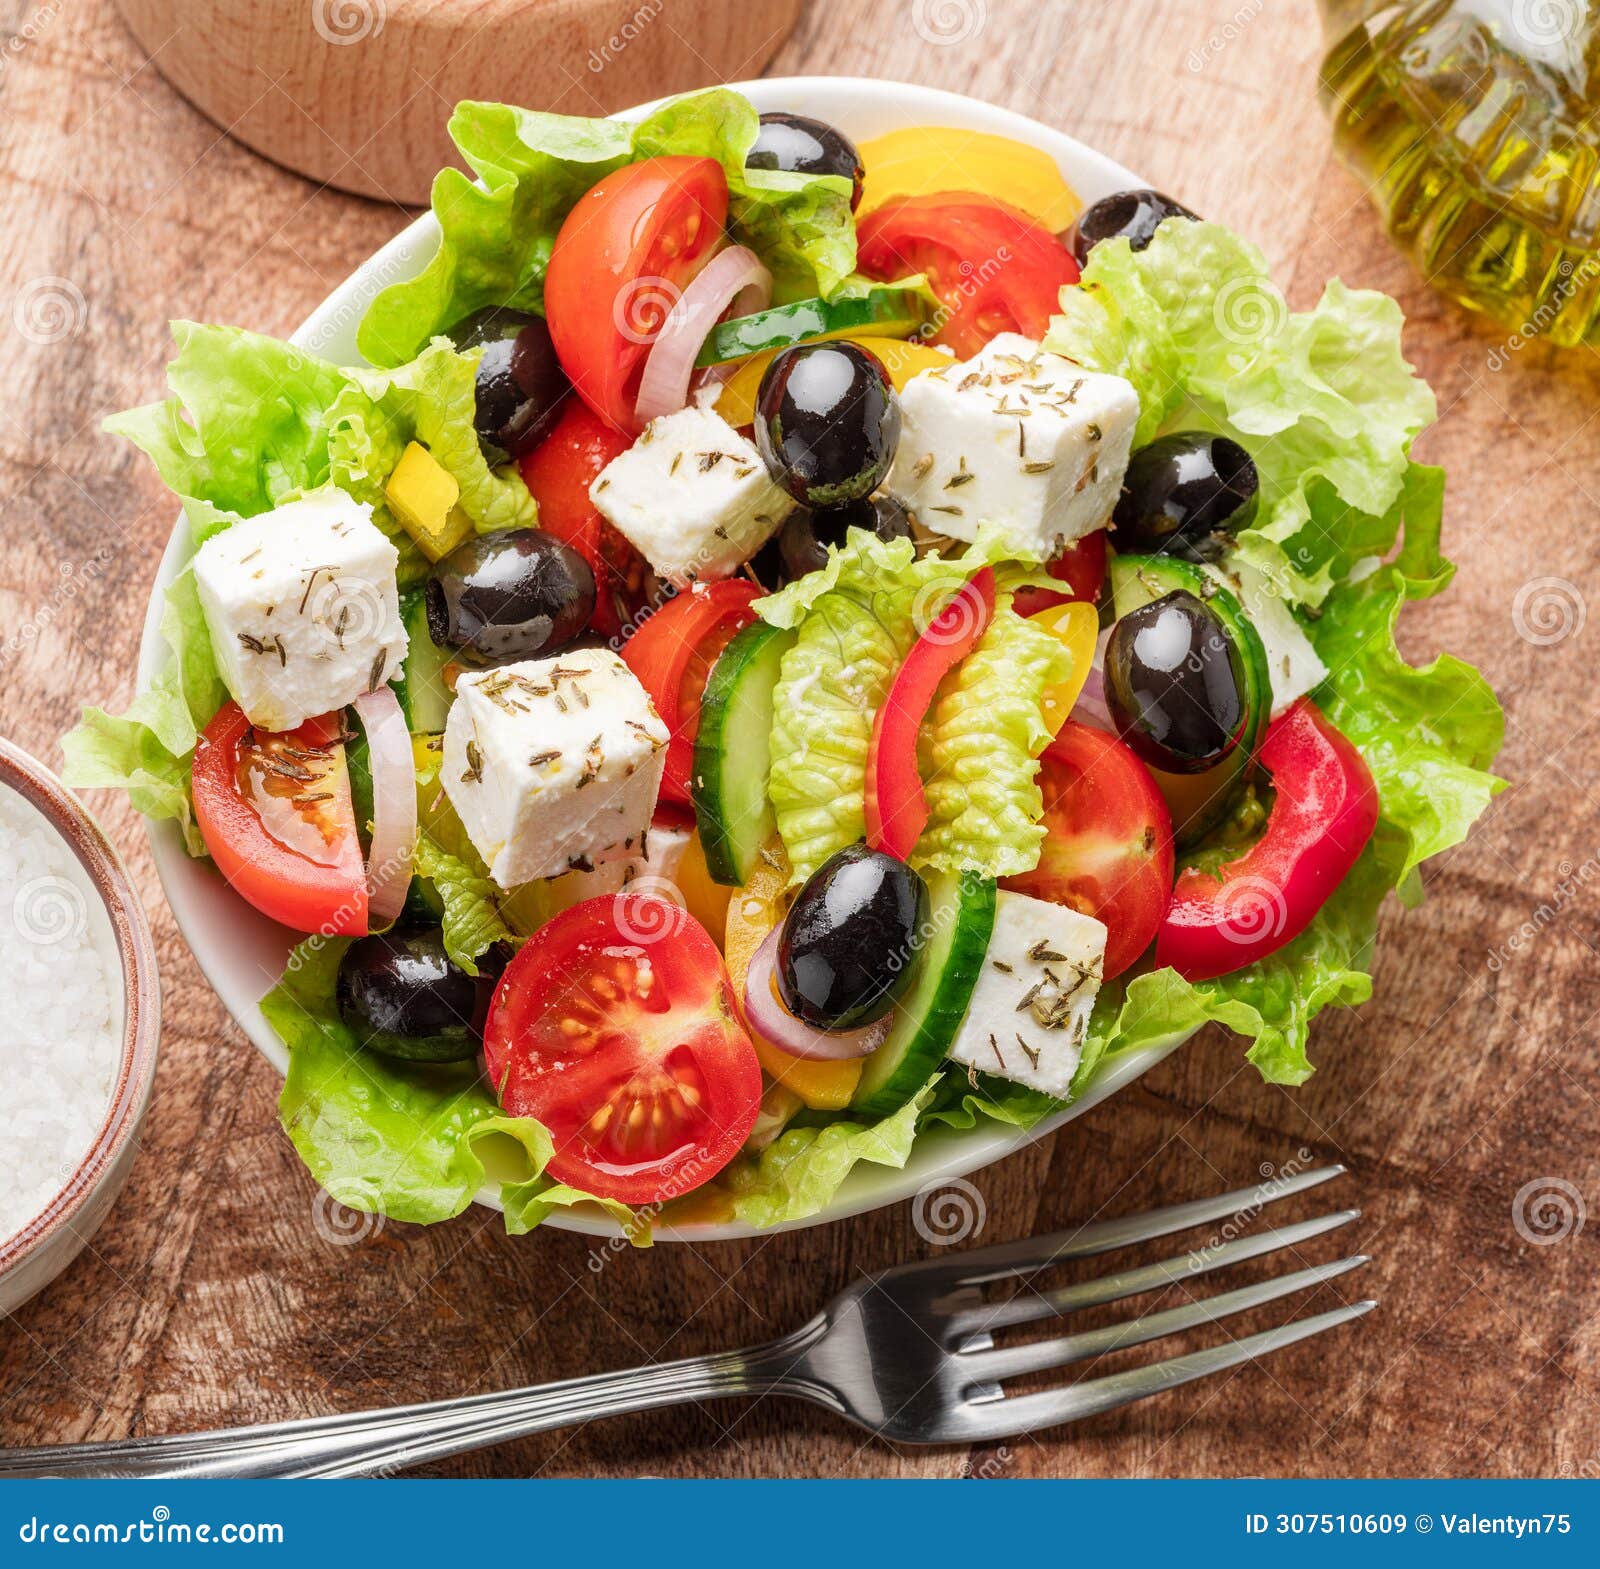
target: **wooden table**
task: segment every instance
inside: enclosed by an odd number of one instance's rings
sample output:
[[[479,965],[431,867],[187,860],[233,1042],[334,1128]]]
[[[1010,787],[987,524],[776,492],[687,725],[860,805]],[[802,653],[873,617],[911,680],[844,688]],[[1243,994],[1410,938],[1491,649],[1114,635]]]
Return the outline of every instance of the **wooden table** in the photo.
[[[1512,599],[1532,578],[1562,578],[1580,606],[1600,564],[1600,377],[1595,364],[1525,348],[1488,367],[1505,336],[1434,299],[1386,245],[1359,189],[1331,158],[1314,86],[1318,36],[1310,0],[1240,10],[1232,0],[1126,0],[1113,5],[951,0],[945,30],[982,23],[959,42],[925,42],[910,20],[942,14],[922,1],[815,0],[774,69],[912,78],[1001,102],[1074,133],[1262,244],[1298,307],[1331,275],[1396,293],[1409,315],[1408,351],[1437,389],[1443,416],[1421,450],[1451,470],[1447,544],[1462,570],[1451,593],[1409,613],[1405,641],[1418,659],[1443,645],[1478,660],[1512,715],[1502,770],[1515,781],[1467,847],[1429,868],[1427,904],[1386,918],[1372,1005],[1318,1025],[1316,1079],[1297,1093],[1262,1086],[1235,1042],[1212,1032],[1063,1133],[976,1177],[991,1241],[1224,1188],[1306,1156],[1354,1168],[1332,1194],[1365,1212],[1346,1235],[1375,1261],[1339,1291],[1382,1300],[1365,1323],[1231,1375],[1078,1426],[979,1452],[898,1450],[789,1403],[730,1403],[597,1425],[436,1468],[466,1475],[976,1475],[1593,1474],[1600,1465],[1600,1218],[1560,1243],[1532,1244],[1512,1224],[1524,1184],[1560,1180],[1600,1209],[1600,1080],[1592,1027],[1600,1002],[1600,801],[1595,787],[1597,623],[1540,646],[1515,634]],[[512,1241],[481,1211],[429,1230],[392,1224],[345,1246],[315,1225],[316,1191],[275,1122],[276,1077],[224,1016],[167,915],[136,818],[119,799],[94,800],[131,861],[160,940],[166,999],[164,1054],[142,1155],[110,1223],[65,1278],[0,1329],[0,1443],[107,1438],[457,1394],[722,1347],[792,1327],[858,1273],[928,1252],[905,1208],[772,1240],[599,1257],[584,1238],[551,1232]],[[50,762],[83,699],[127,700],[143,607],[174,510],[145,463],[97,430],[102,414],[160,393],[169,316],[221,319],[282,335],[404,220],[395,209],[318,190],[236,146],[173,94],[99,0],[64,9],[3,0],[0,57],[0,275],[5,279],[0,414],[0,729]],[[63,309],[59,342],[38,326],[45,305]],[[561,110],[586,109],[578,83]]]

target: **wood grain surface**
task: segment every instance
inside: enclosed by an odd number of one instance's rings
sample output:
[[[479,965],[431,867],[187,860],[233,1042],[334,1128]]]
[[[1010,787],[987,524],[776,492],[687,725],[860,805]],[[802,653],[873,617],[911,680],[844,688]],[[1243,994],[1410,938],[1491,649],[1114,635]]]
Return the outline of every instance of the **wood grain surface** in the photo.
[[[1372,1004],[1319,1023],[1316,1079],[1297,1093],[1262,1086],[1234,1041],[1210,1032],[1096,1112],[974,1179],[988,1241],[1219,1190],[1289,1162],[1339,1159],[1353,1169],[1330,1195],[1365,1212],[1346,1234],[1374,1262],[1307,1307],[1370,1293],[1382,1306],[1361,1324],[1236,1373],[1077,1426],[977,1452],[898,1449],[786,1402],[733,1402],[593,1425],[436,1468],[464,1475],[1026,1475],[1600,1474],[1600,1218],[1541,1237],[1533,1192],[1565,1190],[1599,1212],[1600,798],[1595,759],[1600,603],[1583,624],[1600,559],[1600,367],[1524,346],[1434,298],[1386,245],[1361,191],[1332,159],[1314,89],[1319,36],[1312,1],[813,0],[772,69],[908,78],[996,100],[1078,136],[1262,244],[1298,307],[1332,275],[1397,294],[1408,313],[1407,350],[1438,391],[1442,417],[1419,451],[1451,471],[1446,544],[1462,569],[1449,594],[1409,612],[1404,641],[1418,660],[1445,646],[1482,664],[1511,713],[1502,771],[1513,780],[1469,845],[1429,867],[1427,903],[1385,919]],[[930,1252],[907,1207],[768,1241],[612,1255],[558,1232],[509,1241],[486,1213],[427,1230],[392,1224],[341,1242],[275,1120],[276,1077],[229,1023],[167,915],[136,818],[119,799],[93,799],[130,860],[162,945],[165,1049],[141,1157],[111,1221],[69,1273],[0,1329],[0,1443],[110,1438],[464,1393],[723,1347],[789,1329],[859,1273]],[[66,6],[2,0],[0,26],[0,730],[51,763],[82,700],[127,700],[142,610],[174,510],[146,465],[96,429],[103,413],[159,394],[171,316],[220,319],[283,334],[403,221],[397,209],[315,188],[233,143],[169,89],[102,0]],[[674,28],[672,0],[651,26]]]

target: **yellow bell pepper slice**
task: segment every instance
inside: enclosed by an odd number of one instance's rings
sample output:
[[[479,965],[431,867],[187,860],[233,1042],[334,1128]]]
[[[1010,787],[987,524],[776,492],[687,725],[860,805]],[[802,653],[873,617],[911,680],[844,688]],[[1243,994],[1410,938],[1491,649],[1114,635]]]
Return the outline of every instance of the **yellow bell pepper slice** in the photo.
[[[884,364],[897,390],[922,371],[952,364],[951,356],[925,344],[898,339],[869,336],[861,336],[848,339],[875,354]],[[739,368],[722,386],[716,406],[718,413],[734,427],[751,424],[755,417],[756,398],[763,374],[778,350],[757,354],[740,363]]]
[[[385,484],[385,498],[392,513],[430,561],[437,562],[466,542],[474,532],[470,518],[458,508],[459,482],[421,444],[411,441]]]
[[[1091,668],[1098,634],[1098,614],[1095,606],[1085,601],[1073,601],[1043,610],[1030,618],[1032,624],[1050,632],[1062,643],[1072,658],[1071,674],[1061,682],[1046,689],[1041,700],[1041,710],[1046,726],[1052,734],[1058,732],[1076,704]]]
[[[893,197],[929,195],[949,191],[976,191],[999,199],[1039,220],[1047,228],[1058,233],[1068,227],[1082,210],[1082,202],[1061,175],[1053,159],[1036,147],[1001,136],[948,127],[920,127],[895,131],[858,145],[866,173],[858,219]]]
[[[779,840],[772,839],[743,888],[733,892],[727,910],[724,953],[736,1000],[743,997],[749,964],[757,948],[784,915],[789,868]],[[793,1092],[811,1109],[839,1110],[849,1106],[863,1069],[861,1060],[832,1061],[797,1058],[768,1042],[745,1023],[761,1064],[768,1076]]]

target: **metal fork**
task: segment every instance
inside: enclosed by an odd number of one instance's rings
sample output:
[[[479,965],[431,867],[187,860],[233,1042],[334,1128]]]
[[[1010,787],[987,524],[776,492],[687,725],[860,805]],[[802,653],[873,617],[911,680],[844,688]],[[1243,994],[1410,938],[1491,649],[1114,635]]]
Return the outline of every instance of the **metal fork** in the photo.
[[[1146,1293],[1316,1238],[1359,1217],[1355,1208],[1214,1243],[1173,1258],[1060,1288],[1035,1290],[1028,1278],[1059,1262],[1093,1256],[1197,1227],[1249,1219],[1265,1205],[1340,1176],[1346,1168],[1333,1165],[1194,1202],[889,1269],[859,1280],[796,1332],[766,1345],[517,1390],[382,1410],[183,1435],[0,1452],[0,1477],[350,1477],[393,1472],[536,1433],[605,1417],[728,1396],[778,1394],[812,1401],[895,1442],[944,1444],[982,1443],[1071,1422],[1230,1368],[1355,1319],[1377,1304],[1362,1300],[1171,1359],[1038,1392],[1006,1395],[1002,1381],[1083,1361],[1228,1317],[1332,1280],[1368,1261],[1358,1254],[1101,1328],[1041,1341],[998,1345],[996,1332]],[[983,1286],[1015,1278],[1023,1287],[1005,1301],[986,1301]]]

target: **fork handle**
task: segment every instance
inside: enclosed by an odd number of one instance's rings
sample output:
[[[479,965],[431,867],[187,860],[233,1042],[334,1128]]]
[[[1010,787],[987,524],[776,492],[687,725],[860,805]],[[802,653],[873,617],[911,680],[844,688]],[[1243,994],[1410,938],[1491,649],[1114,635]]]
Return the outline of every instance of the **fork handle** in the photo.
[[[784,1386],[784,1375],[813,1338],[814,1324],[796,1334],[751,1350],[726,1352],[509,1391],[371,1411],[172,1436],[0,1451],[0,1478],[94,1477],[115,1478],[332,1478],[389,1473],[509,1440],[598,1418],[672,1406],[698,1400],[770,1391]]]

